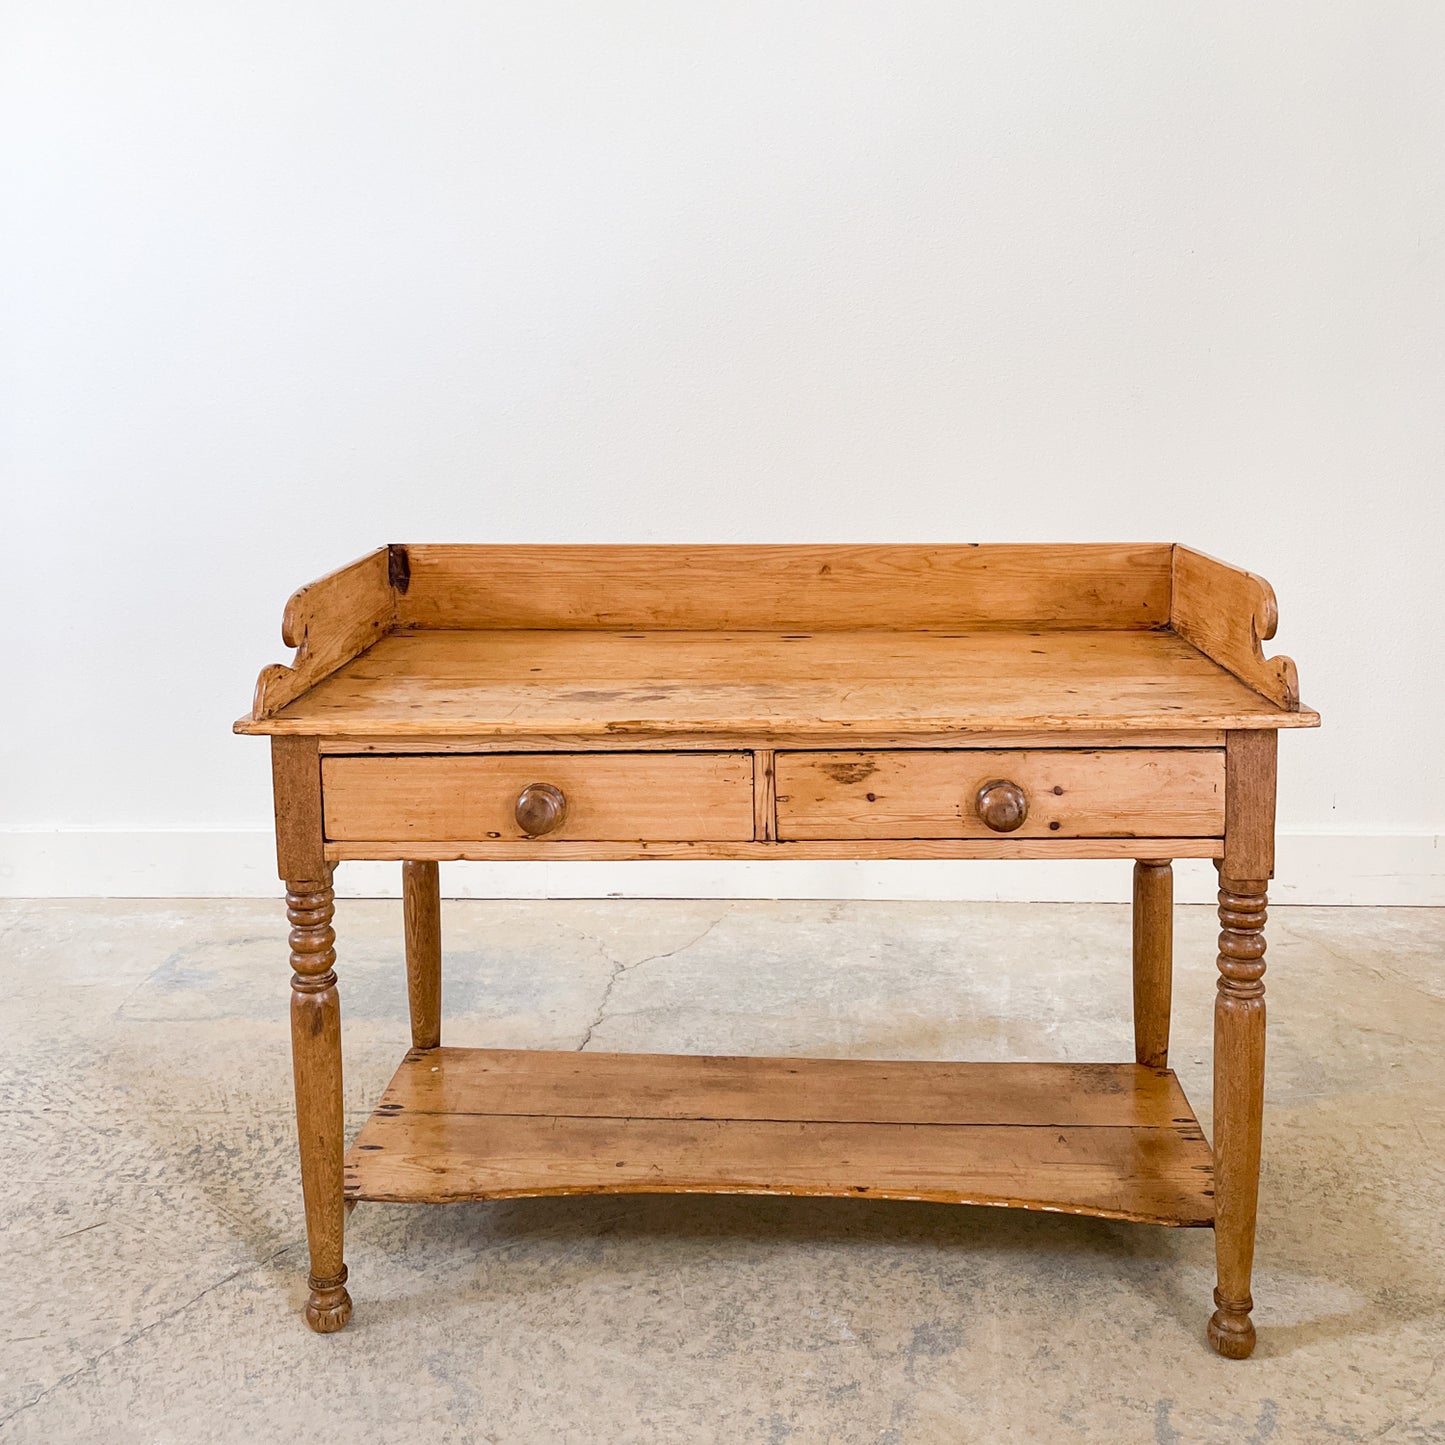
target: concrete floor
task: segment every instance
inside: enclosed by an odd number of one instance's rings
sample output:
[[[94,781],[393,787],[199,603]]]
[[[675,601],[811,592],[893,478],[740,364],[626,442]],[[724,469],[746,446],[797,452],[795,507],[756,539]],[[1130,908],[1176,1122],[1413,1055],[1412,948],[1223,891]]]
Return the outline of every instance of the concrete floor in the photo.
[[[1278,908],[1270,921],[1270,1100],[1255,1299],[1260,1348],[1249,1363],[1221,1362],[1202,1342],[1212,1280],[1212,1236],[1053,1215],[875,1202],[646,1197],[424,1207],[360,1205],[347,1242],[356,1318],[344,1334],[317,1338],[300,1322],[305,1254],[290,1105],[283,920],[266,902],[62,902],[0,905],[5,1130],[0,1189],[3,1259],[0,1438],[7,1441],[686,1442],[1445,1441],[1445,911]],[[1128,911],[1114,906],[607,901],[446,905],[448,1042],[474,1044],[891,1057],[1127,1059]],[[358,1127],[407,1043],[398,903],[342,902],[338,914],[349,1114]],[[1207,909],[1179,909],[1174,1064],[1207,1125],[1214,921]]]

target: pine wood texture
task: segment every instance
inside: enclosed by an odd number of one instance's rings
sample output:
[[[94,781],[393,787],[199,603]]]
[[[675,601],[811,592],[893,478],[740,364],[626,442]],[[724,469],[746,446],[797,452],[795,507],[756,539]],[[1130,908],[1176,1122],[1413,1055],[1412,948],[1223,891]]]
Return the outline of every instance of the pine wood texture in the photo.
[[[397,600],[400,625],[437,629],[807,630],[1013,628],[1155,628],[1169,622],[1171,549],[1167,544],[869,545],[671,546],[539,546],[409,545],[409,590]]]
[[[1223,836],[1225,765],[1223,750],[1109,750],[1085,752],[1046,750],[779,752],[775,759],[779,839],[799,839],[998,837],[979,792],[986,783],[1012,782],[1027,804],[1025,819],[1007,833],[1010,838],[1129,836]]]
[[[583,738],[644,734],[666,737],[704,732],[744,732],[763,739],[811,740],[819,734],[926,736],[945,729],[1046,731],[1187,730],[1314,725],[1314,714],[1283,711],[1169,631],[1000,631],[959,634],[870,631],[813,633],[632,633],[585,630],[398,632],[387,636],[273,717],[237,724],[241,731],[397,737],[496,737],[539,732]]]
[[[441,1043],[441,972],[442,966],[439,869],[436,861],[406,861],[402,863],[404,936],[409,1010],[413,1047],[419,1049],[434,1049]]]
[[[1251,1288],[1264,1090],[1264,916],[1273,867],[1277,731],[1320,723],[1300,702],[1294,663],[1262,652],[1278,621],[1273,592],[1261,578],[1175,544],[985,546],[581,547],[387,546],[295,593],[282,629],[294,659],[265,668],[241,732],[272,736],[278,860],[291,921],[293,1059],[310,1268],[306,1319],[319,1332],[342,1328],[351,1312],[343,1244],[347,1200],[439,1201],[591,1192],[720,1192],[898,1198],[1004,1205],[1216,1229],[1217,1285],[1207,1338],[1222,1356],[1243,1359],[1254,1346]],[[898,1063],[480,1051],[441,1048],[439,860],[1133,858],[1135,1063],[1114,1065]],[[341,1058],[330,874],[338,860],[403,859],[407,972],[414,1048],[344,1162]],[[1172,959],[1171,859],[1200,857],[1221,866],[1213,1149],[1167,1066]]]
[[[608,547],[411,546],[392,544],[298,591],[288,606],[282,634],[297,656],[263,671],[252,712],[237,731],[347,737],[504,737],[522,732],[571,737],[746,731],[774,744],[835,731],[883,738],[941,730],[1243,729],[1317,725],[1318,718],[1300,708],[1292,663],[1261,655],[1277,619],[1273,595],[1262,579],[1174,544],[927,546]]]
[[[636,861],[725,860],[966,860],[975,859],[1044,860],[1133,859],[1162,851],[1174,858],[1214,859],[1223,855],[1223,840],[1210,838],[1064,838],[1052,833],[1044,838],[1005,836],[960,839],[818,840],[784,842],[734,841],[601,842],[555,841],[551,837],[508,842],[489,839],[442,841],[394,839],[362,839],[326,843],[324,852],[329,861],[415,859],[446,861]]]
[[[1275,637],[1279,613],[1274,590],[1263,578],[1181,545],[1174,548],[1170,619],[1173,630],[1263,696],[1290,712],[1300,710],[1298,674],[1293,660],[1284,655],[1266,659],[1261,644]]]
[[[1133,1006],[1136,1063],[1155,1068],[1167,1068],[1171,1018],[1173,925],[1173,880],[1172,861],[1159,859],[1137,860],[1133,872],[1132,932]]]
[[[1174,1225],[1208,1225],[1213,1219],[1210,1152],[1173,1074],[1132,1065],[978,1064],[557,1053],[446,1048],[408,1055],[347,1157],[347,1192],[351,1198],[426,1202],[580,1193],[724,1192],[914,1199],[1008,1205]]]
[[[1273,732],[1238,731],[1227,734],[1226,759],[1226,829],[1225,871],[1232,876],[1270,879],[1274,876],[1277,756],[1277,735]]]
[[[283,617],[282,636],[284,644],[296,650],[291,664],[270,664],[259,676],[253,704],[253,719],[265,718],[298,697],[323,678],[373,644],[395,624],[396,616],[395,594],[391,583],[388,548],[384,547],[299,589],[289,600]]]
[[[504,737],[469,735],[393,737],[382,735],[359,737],[320,737],[319,750],[324,755],[578,751],[579,747],[591,752],[664,749],[668,751],[753,751],[771,748],[771,743],[756,733],[706,730],[686,733],[650,733],[640,730],[585,738],[557,733],[521,733]],[[1055,731],[945,728],[924,734],[867,734],[867,746],[879,748],[936,747],[959,748],[984,747],[1075,748],[1224,747],[1227,735],[1223,729],[1159,730],[1152,729]],[[851,732],[809,734],[807,747],[846,749],[859,747],[860,738]]]
[[[533,784],[549,785],[564,795],[566,807],[560,824],[544,836],[548,847],[560,841],[753,839],[753,760],[745,753],[609,753],[594,755],[495,755],[482,757],[326,758],[322,763],[326,833],[329,839],[466,839],[523,840],[529,837],[517,815],[518,798]]]
[[[291,1023],[295,1099],[302,1182],[310,1260],[309,1297],[304,1311],[308,1323],[319,1334],[341,1330],[351,1317],[352,1303],[345,1287],[348,1274],[343,1255],[345,1210],[343,1187],[344,1126],[339,1001],[335,971],[334,903],[329,870],[323,878],[287,882],[287,915],[292,927],[290,938],[292,968]]]
[[[1215,1311],[1208,1324],[1208,1341],[1225,1358],[1245,1359],[1255,1348],[1251,1287],[1261,1153],[1266,1030],[1265,975],[1267,881],[1273,874],[1277,735],[1232,733],[1228,738],[1227,839],[1220,866],[1218,979],[1214,1025],[1214,1152],[1218,1182]]]
[[[1207,1329],[1210,1342],[1221,1355],[1239,1360],[1250,1355],[1255,1343],[1250,1286],[1254,1248],[1262,1132],[1265,1039],[1264,928],[1266,917],[1266,883],[1262,880],[1233,880],[1222,875],[1219,896],[1219,979],[1215,1013],[1214,1104],[1214,1156],[1218,1185],[1216,1236],[1217,1284],[1214,1295],[1216,1309]]]
[[[759,749],[753,753],[754,765],[754,841],[769,843],[777,841],[777,824],[775,754],[770,749]]]
[[[278,874],[280,878],[319,878],[327,875],[327,861],[324,855],[321,790],[321,761],[316,737],[278,736],[271,739],[272,775]]]

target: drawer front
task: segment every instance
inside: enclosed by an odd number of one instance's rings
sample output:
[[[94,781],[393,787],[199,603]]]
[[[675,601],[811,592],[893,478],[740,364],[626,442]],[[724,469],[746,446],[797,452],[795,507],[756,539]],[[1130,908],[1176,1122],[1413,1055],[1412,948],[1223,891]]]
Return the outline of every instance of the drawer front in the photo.
[[[780,752],[775,757],[779,840],[1140,837],[1219,837],[1224,829],[1224,753],[1222,749],[1055,750],[1057,749]],[[981,802],[979,794],[984,785],[1002,782],[1013,787],[995,788]]]
[[[332,756],[322,761],[325,830],[328,840],[403,840],[472,841],[490,840],[653,841],[743,840],[753,838],[752,761],[748,753],[674,754],[518,754],[471,756]],[[531,832],[519,821],[518,806],[525,789],[531,791],[521,810]]]

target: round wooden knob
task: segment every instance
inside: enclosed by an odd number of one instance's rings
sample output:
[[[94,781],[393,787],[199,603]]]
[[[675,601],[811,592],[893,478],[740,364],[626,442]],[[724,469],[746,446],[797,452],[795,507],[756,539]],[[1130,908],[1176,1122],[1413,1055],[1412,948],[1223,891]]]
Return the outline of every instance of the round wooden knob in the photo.
[[[996,832],[1010,832],[1019,828],[1028,816],[1028,800],[1022,788],[1016,783],[1006,780],[993,780],[982,784],[976,796],[976,806],[979,817],[987,827]]]
[[[554,785],[543,783],[534,783],[526,786],[518,796],[514,811],[517,824],[524,833],[533,837],[542,836],[560,827],[566,816],[566,799],[562,791]]]

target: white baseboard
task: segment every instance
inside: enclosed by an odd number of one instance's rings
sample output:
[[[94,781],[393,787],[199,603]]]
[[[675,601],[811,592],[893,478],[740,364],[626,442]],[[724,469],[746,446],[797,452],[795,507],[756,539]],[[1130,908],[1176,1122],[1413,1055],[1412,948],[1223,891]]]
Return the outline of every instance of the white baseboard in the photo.
[[[1127,862],[656,862],[447,864],[442,873],[446,896],[526,898],[627,897],[808,898],[1039,901],[1121,901],[1128,897],[1130,866]],[[279,891],[271,835],[261,831],[13,831],[0,832],[0,897],[275,897]],[[1276,903],[1445,906],[1445,852],[1441,835],[1286,833],[1279,837],[1277,879],[1270,896]],[[341,896],[394,896],[398,893],[399,867],[388,863],[347,863],[337,870],[336,887]],[[1208,862],[1184,860],[1176,864],[1176,898],[1182,902],[1213,902],[1215,872]]]

